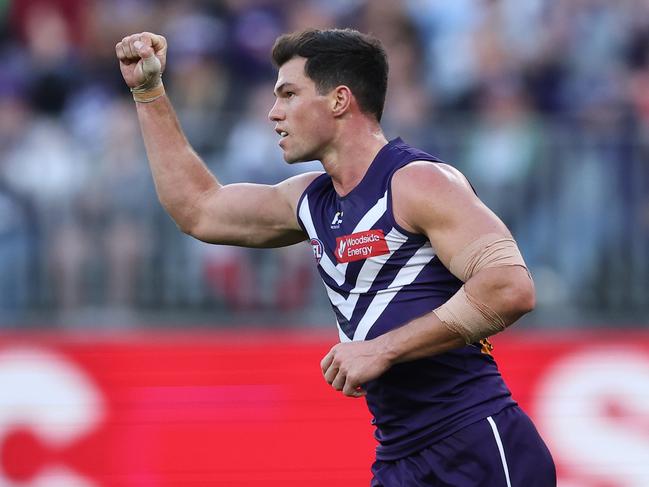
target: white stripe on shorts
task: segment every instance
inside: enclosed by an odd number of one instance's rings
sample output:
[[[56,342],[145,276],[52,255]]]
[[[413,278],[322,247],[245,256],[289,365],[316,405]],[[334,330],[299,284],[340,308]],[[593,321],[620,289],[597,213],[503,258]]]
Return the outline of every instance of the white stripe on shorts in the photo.
[[[494,434],[495,439],[497,444],[501,459],[506,479],[507,487],[511,487],[511,485],[507,463],[502,442],[495,422],[490,415],[489,417],[486,418],[490,425]]]

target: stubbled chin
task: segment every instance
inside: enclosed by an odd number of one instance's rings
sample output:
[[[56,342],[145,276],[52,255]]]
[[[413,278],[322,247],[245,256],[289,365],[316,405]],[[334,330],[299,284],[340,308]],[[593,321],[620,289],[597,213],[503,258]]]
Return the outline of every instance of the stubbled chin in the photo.
[[[307,159],[298,155],[289,153],[284,148],[283,153],[283,157],[286,163],[291,164],[305,162],[312,159]]]
[[[285,142],[286,139],[282,139],[279,145],[283,152],[283,157],[285,161],[286,162],[290,164],[297,162],[299,162],[299,158],[296,158],[294,153],[290,153],[292,152],[287,149]]]
[[[286,163],[291,164],[295,163],[302,162],[302,161],[294,157],[291,157],[285,150],[283,156]]]
[[[287,150],[286,146],[282,143],[284,139],[279,144],[283,152],[283,157],[286,163],[291,164],[309,162],[318,159],[315,157],[313,155],[308,153],[299,153],[294,150],[292,151]]]

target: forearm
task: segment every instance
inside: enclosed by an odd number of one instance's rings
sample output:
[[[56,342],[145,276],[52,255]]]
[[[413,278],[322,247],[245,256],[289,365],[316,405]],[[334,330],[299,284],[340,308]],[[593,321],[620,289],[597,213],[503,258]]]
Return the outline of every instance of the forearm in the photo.
[[[518,266],[508,266],[506,267],[486,268],[471,277],[465,284],[466,291],[476,300],[498,315],[504,326],[508,327],[524,315],[535,308],[535,294],[534,285],[526,267]]]
[[[384,353],[391,364],[411,361],[439,354],[447,351],[465,346],[465,342],[461,336],[449,330],[434,313],[430,312],[402,326],[376,338],[378,348]]]
[[[138,117],[151,170],[160,202],[182,230],[192,228],[195,213],[193,210],[204,196],[221,186],[189,144],[180,126],[174,110],[166,96],[163,96],[150,103],[136,103]]]
[[[532,281],[523,267],[505,267],[493,269],[485,269],[472,277],[464,286],[475,301],[498,317],[503,327],[509,326],[534,307],[534,293]],[[392,363],[405,362],[441,353],[467,345],[465,338],[452,327],[440,320],[438,312],[431,312],[412,321],[405,325],[377,338],[379,342],[377,346],[386,353]],[[476,321],[481,320],[481,316],[477,314]],[[487,338],[486,334],[476,339]],[[466,326],[472,326],[471,322]]]

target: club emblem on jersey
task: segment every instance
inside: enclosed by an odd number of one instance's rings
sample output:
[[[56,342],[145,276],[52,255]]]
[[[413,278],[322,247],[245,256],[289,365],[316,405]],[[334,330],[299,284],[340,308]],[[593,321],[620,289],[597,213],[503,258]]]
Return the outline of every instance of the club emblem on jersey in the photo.
[[[342,223],[343,219],[343,211],[340,211],[336,212],[331,222],[331,224],[330,228],[333,229],[338,229]]]
[[[376,229],[352,234],[336,238],[336,248],[335,252],[336,258],[339,263],[345,263],[364,259],[389,253],[389,251],[383,231]]]
[[[323,255],[323,246],[322,242],[318,239],[313,238],[315,239],[311,239],[310,243],[312,247],[313,253],[317,263],[319,263]]]

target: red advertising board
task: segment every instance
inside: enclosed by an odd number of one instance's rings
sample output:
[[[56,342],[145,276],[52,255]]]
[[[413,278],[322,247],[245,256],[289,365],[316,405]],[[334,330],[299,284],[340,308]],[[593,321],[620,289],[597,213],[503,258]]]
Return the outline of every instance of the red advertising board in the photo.
[[[334,336],[280,332],[152,332],[148,333],[101,336],[4,335],[0,340],[0,486],[45,487],[322,486],[368,486],[375,444],[364,400],[344,397],[332,390],[321,377],[319,362],[335,340]],[[496,358],[516,400],[530,413],[554,454],[562,487],[641,487],[649,484],[649,333],[538,334],[509,332],[494,339]]]

